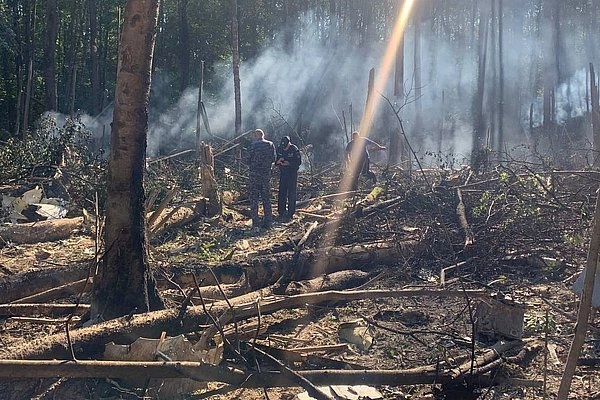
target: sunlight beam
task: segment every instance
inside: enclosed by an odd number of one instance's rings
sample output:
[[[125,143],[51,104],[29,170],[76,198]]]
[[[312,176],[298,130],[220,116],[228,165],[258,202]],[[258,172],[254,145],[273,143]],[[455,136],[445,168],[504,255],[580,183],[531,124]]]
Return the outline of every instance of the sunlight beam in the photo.
[[[374,81],[373,91],[369,97],[360,124],[360,130],[361,136],[368,137],[371,129],[374,113],[381,100],[380,94],[384,92],[396,59],[397,50],[406,30],[414,2],[414,0],[404,0],[400,9],[380,64],[378,72]],[[352,154],[352,162],[347,167],[343,174],[338,191],[343,192],[349,191],[352,185],[353,176],[358,173],[358,166],[356,162],[358,154]],[[336,219],[330,226],[325,229],[323,246],[330,246],[334,244],[339,229],[340,221]],[[323,260],[316,260],[314,274],[321,274],[323,269]],[[348,195],[341,197],[340,202],[342,203],[347,199]],[[353,153],[360,150],[358,146],[354,146]]]

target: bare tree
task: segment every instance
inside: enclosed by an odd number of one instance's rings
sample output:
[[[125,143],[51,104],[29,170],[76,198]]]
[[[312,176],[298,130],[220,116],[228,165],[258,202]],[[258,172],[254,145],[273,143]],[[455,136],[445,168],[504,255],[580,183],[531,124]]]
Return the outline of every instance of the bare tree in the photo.
[[[242,124],[241,115],[241,97],[239,68],[240,62],[238,28],[239,21],[238,20],[238,5],[237,0],[231,0],[231,22],[232,44],[232,48],[234,89],[235,97],[235,132],[238,137],[241,133],[241,128]]]

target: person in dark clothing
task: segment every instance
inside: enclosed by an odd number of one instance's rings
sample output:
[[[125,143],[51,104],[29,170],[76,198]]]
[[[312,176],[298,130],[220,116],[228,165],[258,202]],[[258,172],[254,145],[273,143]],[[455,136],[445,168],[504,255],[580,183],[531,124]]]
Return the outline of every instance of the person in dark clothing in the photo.
[[[358,178],[360,174],[364,175],[372,180],[374,185],[377,181],[376,176],[370,169],[370,160],[368,151],[369,147],[373,150],[383,150],[387,148],[366,137],[361,137],[358,131],[352,132],[352,140],[347,144],[345,152],[346,164],[352,174],[352,189],[355,190],[358,185]]]
[[[267,229],[271,228],[272,218],[271,193],[271,172],[273,163],[276,159],[276,152],[274,144],[264,138],[264,132],[260,129],[256,129],[254,133],[254,140],[250,146],[248,152],[249,178],[249,192],[250,208],[253,228],[261,228],[260,219],[258,214],[259,200],[261,200],[263,204],[264,217],[262,227]]]
[[[279,219],[286,220],[292,219],[296,209],[297,183],[298,170],[301,163],[301,154],[297,146],[293,144],[288,136],[284,136],[281,140],[280,144],[277,149],[277,159],[276,163],[279,167],[280,173],[278,197],[278,207]]]

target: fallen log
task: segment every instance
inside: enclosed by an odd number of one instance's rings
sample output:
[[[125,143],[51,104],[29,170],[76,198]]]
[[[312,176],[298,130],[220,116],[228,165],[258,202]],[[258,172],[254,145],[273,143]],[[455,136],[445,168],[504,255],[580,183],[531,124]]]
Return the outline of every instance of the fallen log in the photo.
[[[301,281],[294,281],[289,283],[285,290],[285,295],[296,295],[304,293],[314,293],[314,292],[356,287],[366,282],[371,276],[369,273],[355,270],[348,270],[346,271],[341,271],[309,280]]]
[[[75,361],[47,360],[0,360],[0,378],[33,378],[54,377],[87,378],[97,377],[138,379],[161,378],[180,378],[185,377],[197,380],[219,382],[246,388],[259,387],[282,387],[299,386],[293,379],[278,372],[248,373],[237,368],[218,366],[195,362],[152,362],[79,360]],[[441,384],[453,382],[456,378],[446,371],[441,371],[435,366],[425,366],[402,370],[315,370],[295,371],[315,385],[349,385],[360,384],[397,386],[423,384]],[[502,382],[501,377],[480,375],[471,377],[474,383],[484,386]]]
[[[81,230],[84,226],[84,217],[77,217],[75,218],[66,218],[40,221],[31,223],[15,224],[8,224],[0,225],[0,247],[3,247],[6,243],[23,244],[28,244],[61,240],[69,238],[74,231]]]
[[[226,284],[234,284],[245,276],[250,287],[255,290],[275,283],[287,269],[292,271],[291,280],[303,280],[351,268],[359,268],[367,271],[376,265],[396,265],[399,259],[409,257],[419,245],[418,241],[409,240],[396,243],[380,243],[361,245],[333,247],[316,250],[304,250],[300,255],[290,252],[258,257],[243,263],[225,262],[211,266],[206,264],[200,265],[171,266],[167,272],[172,281],[183,287],[194,287],[192,273],[203,285]],[[6,303],[82,279],[88,276],[88,265],[71,265],[66,267],[39,270],[11,276],[0,282],[0,303]],[[172,287],[168,280],[162,279],[155,273],[160,288]],[[213,277],[217,276],[217,283]]]
[[[76,356],[97,356],[103,352],[105,344],[111,341],[120,344],[127,344],[139,337],[157,338],[164,332],[171,336],[197,331],[199,326],[206,326],[216,319],[222,326],[231,321],[234,316],[238,321],[258,315],[259,311],[263,315],[277,311],[284,308],[288,309],[334,301],[347,301],[391,297],[424,296],[459,297],[487,297],[483,291],[443,291],[422,289],[416,290],[332,291],[306,294],[287,297],[262,298],[261,292],[255,292],[253,301],[248,303],[249,295],[243,296],[243,304],[234,298],[228,301],[219,301],[212,304],[209,309],[212,319],[204,312],[204,308],[200,306],[189,307],[181,318],[179,309],[169,309],[123,317],[70,331],[70,341]],[[65,333],[58,333],[25,343],[16,348],[0,348],[0,359],[42,359],[46,358],[69,359],[71,354]]]
[[[89,309],[89,305],[79,304],[81,305],[73,304],[51,304],[43,303],[39,304],[4,304],[0,305],[0,317],[7,317],[38,316],[40,315],[56,317],[71,314],[77,311],[82,314]]]
[[[90,291],[92,287],[93,281],[90,277],[90,279],[83,279],[41,292],[12,301],[13,304],[24,303],[48,302],[54,300],[74,295],[80,295],[85,290]]]
[[[73,265],[28,271],[23,273],[9,276],[4,279],[0,280],[0,303],[8,303],[21,298],[34,295],[60,286],[84,279],[88,276],[88,266],[80,264]]]

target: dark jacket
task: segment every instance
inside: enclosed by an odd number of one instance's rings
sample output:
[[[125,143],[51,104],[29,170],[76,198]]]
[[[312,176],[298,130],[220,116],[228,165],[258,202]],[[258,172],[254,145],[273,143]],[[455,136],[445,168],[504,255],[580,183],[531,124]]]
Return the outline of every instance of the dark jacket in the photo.
[[[287,149],[280,145],[277,149],[277,160],[283,159],[284,161],[288,161],[289,165],[286,166],[280,165],[281,170],[285,170],[289,169],[292,170],[298,170],[301,163],[301,154],[297,146],[291,143]]]

